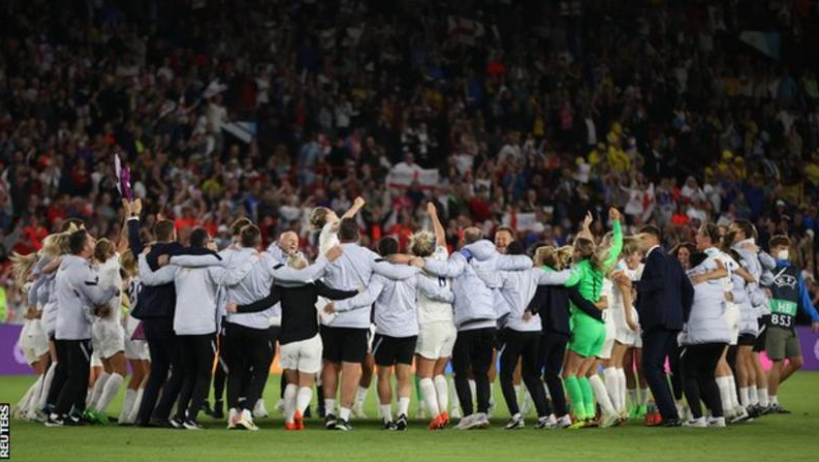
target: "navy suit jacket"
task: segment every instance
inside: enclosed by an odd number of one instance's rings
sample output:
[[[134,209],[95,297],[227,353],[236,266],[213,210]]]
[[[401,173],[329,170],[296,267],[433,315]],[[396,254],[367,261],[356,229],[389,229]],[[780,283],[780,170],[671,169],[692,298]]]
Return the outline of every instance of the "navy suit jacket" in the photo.
[[[173,318],[175,310],[176,299],[175,286],[173,282],[157,286],[143,286],[140,291],[136,307],[132,309],[132,316],[140,320],[151,319]],[[171,243],[156,243],[147,256],[148,265],[155,271],[159,269],[158,262],[158,257],[163,254],[174,255],[180,254],[184,249],[181,244],[175,242]],[[128,227],[129,247],[137,258],[143,250],[143,246],[139,232],[141,223],[137,220],[128,220]]]
[[[671,330],[681,330],[688,317],[693,300],[694,289],[678,260],[665,252],[660,247],[650,253],[646,261],[642,277],[636,286],[638,294],[636,306],[639,316],[641,328],[644,332],[659,328]]]

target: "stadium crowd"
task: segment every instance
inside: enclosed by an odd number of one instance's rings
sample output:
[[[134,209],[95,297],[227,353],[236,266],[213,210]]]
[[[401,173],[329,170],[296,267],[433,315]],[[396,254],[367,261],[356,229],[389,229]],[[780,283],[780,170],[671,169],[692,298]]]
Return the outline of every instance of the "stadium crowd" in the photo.
[[[517,232],[524,242],[568,242],[588,209],[604,220],[607,204],[623,208],[629,225],[652,222],[663,228],[667,245],[690,241],[700,222],[750,218],[765,237],[784,232],[795,238],[806,276],[816,277],[817,189],[819,178],[819,93],[814,69],[781,65],[754,49],[737,45],[736,34],[748,28],[780,31],[786,49],[803,25],[817,16],[798,2],[773,2],[746,8],[735,2],[629,2],[453,2],[447,6],[405,1],[392,6],[362,1],[309,2],[148,2],[143,10],[126,2],[73,2],[59,13],[40,0],[5,4],[8,11],[0,62],[0,233],[6,265],[9,252],[39,250],[44,237],[68,217],[83,218],[95,235],[117,237],[121,224],[113,178],[113,155],[118,152],[132,168],[135,193],[144,199],[150,226],[158,213],[175,220],[181,229],[199,223],[226,242],[228,224],[239,215],[259,222],[265,242],[292,228],[310,248],[305,213],[317,204],[343,211],[358,194],[368,201],[359,221],[370,243],[385,235],[407,236],[423,224],[423,201],[431,198],[439,204],[451,248],[466,224],[511,223],[510,213],[535,213],[534,223]],[[419,168],[436,169],[438,176],[400,188],[386,186],[389,173],[411,179]],[[246,143],[223,128],[232,121],[246,121],[255,135]]]
[[[819,90],[813,69],[782,63],[737,39],[746,29],[774,30],[788,49],[816,14],[809,2],[781,1],[744,7],[741,2],[544,2],[462,1],[443,6],[424,2],[305,2],[74,2],[56,12],[45,1],[10,2],[0,58],[0,223],[16,319],[26,319],[21,344],[38,377],[17,409],[18,415],[54,427],[108,420],[106,410],[133,369],[119,423],[195,430],[211,386],[214,353],[229,367],[217,367],[215,416],[228,404],[228,427],[255,430],[254,416],[266,414],[261,396],[278,341],[284,374],[282,396],[287,430],[300,430],[318,384],[318,406],[328,429],[350,430],[376,365],[380,415],[387,430],[407,429],[413,364],[420,398],[432,418],[429,429],[444,429],[451,419],[444,369],[452,358],[458,429],[489,427],[495,354],[500,354],[499,378],[511,419],[506,429],[524,428],[526,411],[517,403],[522,380],[540,428],[610,427],[648,413],[649,391],[656,408],[651,426],[723,427],[784,410],[775,392],[803,364],[794,325],[800,312],[819,330],[815,290],[819,181]],[[114,157],[129,165],[135,200],[120,200]],[[91,349],[104,372],[90,381]],[[764,349],[775,365],[764,372],[758,354]],[[665,377],[665,358],[671,358],[673,393]],[[393,419],[392,373],[396,375],[397,419]]]

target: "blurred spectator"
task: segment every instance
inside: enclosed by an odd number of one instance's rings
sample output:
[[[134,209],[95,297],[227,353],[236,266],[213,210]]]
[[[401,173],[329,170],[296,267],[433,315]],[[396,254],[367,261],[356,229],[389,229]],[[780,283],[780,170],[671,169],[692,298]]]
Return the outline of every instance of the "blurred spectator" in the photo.
[[[819,21],[815,5],[796,8],[793,2],[636,2],[492,1],[453,2],[344,0],[278,2],[247,0],[237,2],[127,1],[73,2],[58,10],[45,0],[3,2],[4,25],[0,32],[0,236],[5,248],[32,252],[65,218],[82,218],[96,236],[118,238],[122,221],[112,168],[115,153],[131,167],[133,191],[145,200],[146,231],[159,215],[173,219],[183,237],[191,226],[203,225],[218,237],[239,214],[259,222],[266,243],[285,230],[296,230],[309,254],[314,251],[305,222],[308,211],[317,204],[343,211],[357,194],[368,199],[360,221],[367,243],[392,233],[401,240],[425,224],[424,202],[437,201],[450,246],[457,246],[460,229],[474,223],[491,233],[497,224],[510,223],[524,242],[568,243],[587,209],[603,221],[608,204],[624,209],[630,227],[653,221],[663,228],[668,246],[692,239],[695,227],[707,220],[723,223],[746,217],[757,223],[763,248],[773,233],[786,232],[797,238],[804,267],[815,273],[819,191],[819,98],[814,60],[807,60]],[[743,30],[778,34],[782,47],[771,56],[738,39]]]

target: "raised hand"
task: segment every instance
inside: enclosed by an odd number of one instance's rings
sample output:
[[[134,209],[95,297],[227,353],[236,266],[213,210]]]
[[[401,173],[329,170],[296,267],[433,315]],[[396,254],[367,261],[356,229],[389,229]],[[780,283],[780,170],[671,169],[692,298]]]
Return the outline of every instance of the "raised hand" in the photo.
[[[437,216],[437,209],[434,203],[430,201],[430,202],[427,203],[427,213],[431,216]]]
[[[618,209],[614,207],[613,207],[609,209],[609,216],[610,220],[615,221],[620,221],[621,217],[621,215]]]
[[[136,198],[132,203],[130,207],[133,214],[138,215],[140,215],[142,210],[142,203],[141,198]]]
[[[359,196],[355,198],[354,202],[354,206],[359,209],[363,207],[366,203],[365,199],[360,196]]]
[[[594,219],[592,214],[591,211],[588,211],[582,222],[582,229],[589,229]]]

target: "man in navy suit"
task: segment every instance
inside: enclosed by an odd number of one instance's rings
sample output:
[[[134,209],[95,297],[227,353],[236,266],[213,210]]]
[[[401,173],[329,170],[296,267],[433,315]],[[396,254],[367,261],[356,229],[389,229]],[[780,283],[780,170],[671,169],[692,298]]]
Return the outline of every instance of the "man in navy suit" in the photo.
[[[681,424],[665,373],[664,364],[688,315],[693,299],[694,292],[693,287],[677,259],[669,256],[660,246],[660,231],[656,226],[648,225],[641,228],[641,246],[646,252],[646,261],[641,280],[635,285],[638,293],[636,306],[641,324],[643,344],[643,371],[663,419],[662,426],[675,427]]]

